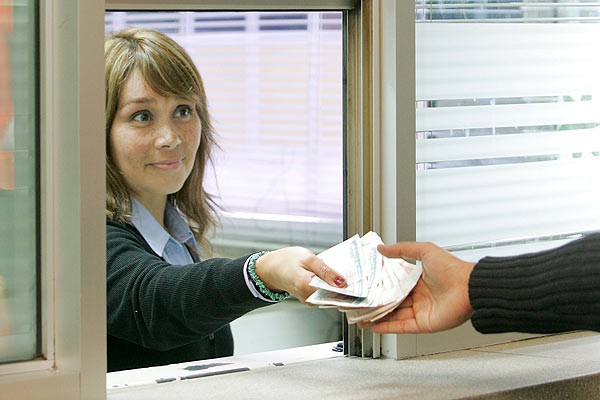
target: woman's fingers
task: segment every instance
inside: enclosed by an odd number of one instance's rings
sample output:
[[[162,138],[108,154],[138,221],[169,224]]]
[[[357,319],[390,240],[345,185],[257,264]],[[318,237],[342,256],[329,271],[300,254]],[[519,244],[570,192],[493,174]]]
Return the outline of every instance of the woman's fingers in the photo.
[[[347,286],[346,279],[342,275],[332,268],[330,267],[319,258],[313,255],[306,263],[306,268],[314,273],[320,278],[327,283],[332,286],[343,288]]]

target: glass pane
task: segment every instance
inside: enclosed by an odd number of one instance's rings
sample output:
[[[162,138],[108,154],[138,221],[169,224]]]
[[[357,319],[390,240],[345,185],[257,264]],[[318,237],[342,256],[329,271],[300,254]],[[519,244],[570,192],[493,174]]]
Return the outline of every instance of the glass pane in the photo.
[[[220,149],[216,150],[214,170],[207,173],[207,187],[223,210],[220,229],[213,243],[215,249],[229,256],[247,254],[253,247],[265,249],[299,244],[318,252],[343,240],[343,201],[342,12],[108,12],[105,19],[106,32],[110,32],[129,26],[141,26],[160,30],[169,34],[186,48],[194,59],[203,78]]]
[[[37,1],[13,1],[9,0],[0,3],[0,362],[31,359],[38,354],[38,312],[37,308],[38,292],[38,265],[37,258],[38,241],[37,194],[38,190],[37,175],[37,90],[36,17]]]
[[[304,246],[317,253],[343,240],[343,56],[342,12],[157,12],[107,12],[105,18],[105,30],[111,32],[130,26],[158,29],[174,38],[190,53],[202,75],[219,147],[214,154],[214,169],[208,172],[206,186],[223,209],[220,226],[212,243],[216,256],[237,257],[254,251],[296,245]],[[306,308],[289,300],[275,306],[246,315],[232,324],[236,354],[335,341],[341,338],[341,314],[333,309]]]
[[[600,30],[599,7],[595,5],[595,17],[587,9],[573,5],[570,15],[587,18],[575,19],[555,18],[558,10],[566,10],[554,3],[538,4],[535,23],[521,23],[532,16],[531,2],[500,2],[475,4],[440,0],[431,2],[417,1],[416,53],[417,77],[417,239],[436,242],[453,250],[468,250],[475,256],[481,248],[487,255],[536,250],[539,246],[554,247],[566,239],[600,229],[600,210],[597,206],[598,191],[594,183],[600,171],[600,119],[597,112],[600,102],[600,60],[595,51]]]

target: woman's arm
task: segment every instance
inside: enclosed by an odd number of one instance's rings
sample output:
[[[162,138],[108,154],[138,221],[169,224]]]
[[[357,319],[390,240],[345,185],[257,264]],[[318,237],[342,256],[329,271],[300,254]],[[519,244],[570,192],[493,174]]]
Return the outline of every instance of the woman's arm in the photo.
[[[215,331],[249,311],[269,304],[254,297],[249,291],[243,276],[243,266],[247,257],[236,259],[214,258],[194,264],[179,266],[171,265],[155,255],[133,227],[107,222],[107,288],[108,334],[147,347],[163,350],[183,345]]]

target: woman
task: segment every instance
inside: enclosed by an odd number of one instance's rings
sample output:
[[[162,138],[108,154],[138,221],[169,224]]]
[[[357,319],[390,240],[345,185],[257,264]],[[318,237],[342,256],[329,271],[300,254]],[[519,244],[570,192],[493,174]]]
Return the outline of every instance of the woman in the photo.
[[[201,77],[189,56],[178,44],[165,35],[153,30],[130,28],[110,36],[105,45],[106,79],[107,197],[106,201],[107,239],[108,370],[112,371],[226,356],[233,354],[233,341],[229,323],[251,310],[281,301],[291,295],[303,302],[315,290],[307,284],[315,274],[330,284],[344,288],[346,281],[307,249],[292,247],[269,252],[261,252],[236,259],[204,258],[201,249],[207,250],[206,232],[213,226],[215,206],[211,197],[204,189],[202,183],[214,138]]]

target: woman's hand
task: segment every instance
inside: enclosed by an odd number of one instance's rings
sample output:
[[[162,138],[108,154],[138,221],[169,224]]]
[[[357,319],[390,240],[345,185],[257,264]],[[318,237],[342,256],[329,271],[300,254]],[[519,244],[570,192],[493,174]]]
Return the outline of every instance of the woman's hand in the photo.
[[[287,247],[267,253],[256,260],[255,267],[255,272],[268,288],[273,291],[287,291],[303,303],[316,289],[308,284],[315,275],[316,275],[329,284],[336,287],[343,287],[347,286],[345,279],[338,273],[329,267],[311,251],[302,247]]]
[[[375,333],[427,333],[441,331],[458,326],[469,319],[473,311],[470,304],[468,290],[468,282],[475,263],[466,262],[458,258],[434,244],[429,243],[402,242],[391,245],[379,246],[379,251],[385,256],[392,258],[404,257],[422,262],[423,273],[417,284],[408,297],[400,304],[398,308],[380,321],[373,323],[358,323],[362,327],[371,327]]]

